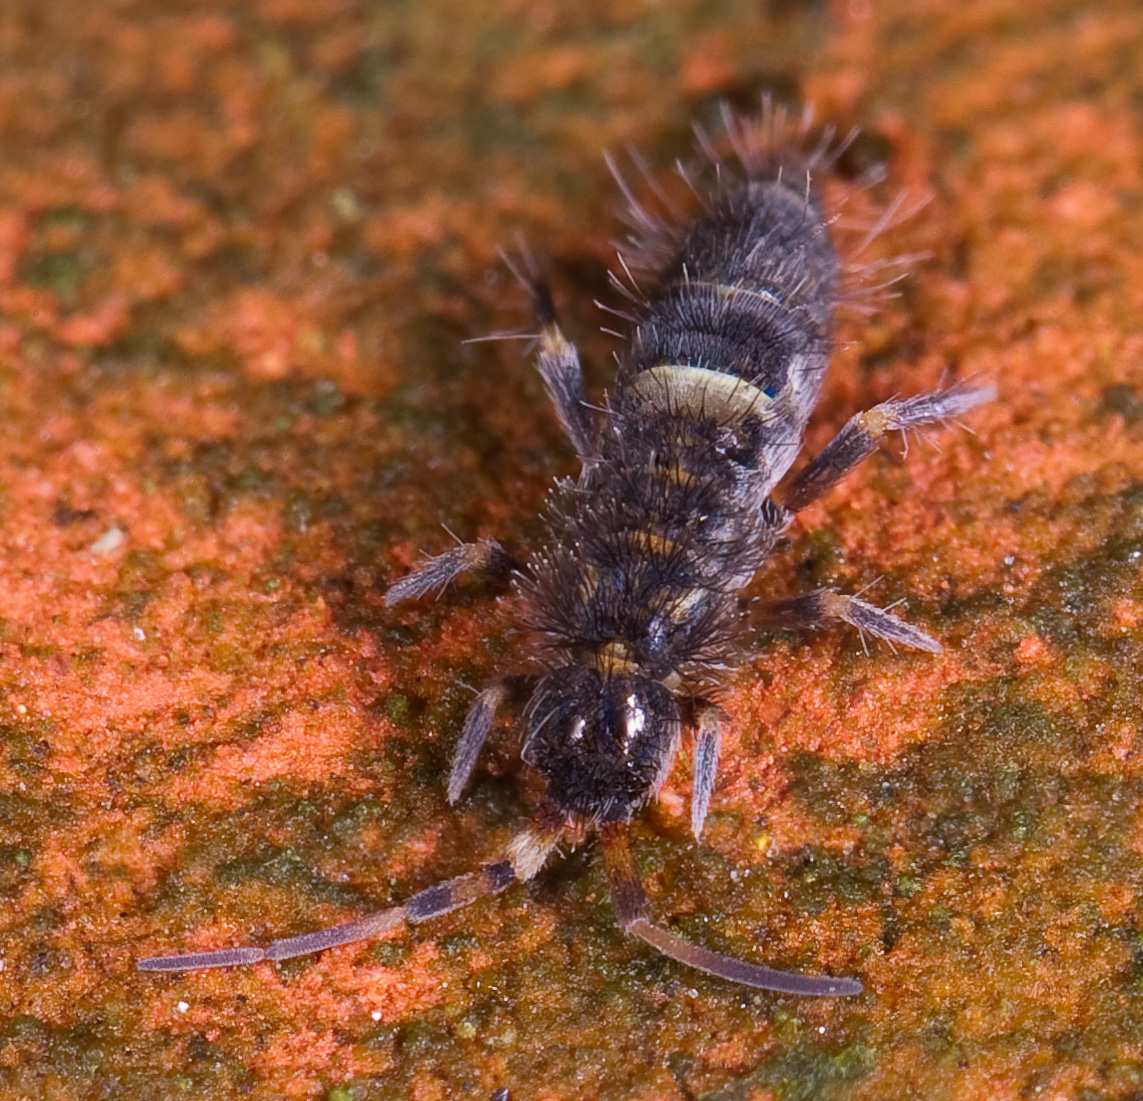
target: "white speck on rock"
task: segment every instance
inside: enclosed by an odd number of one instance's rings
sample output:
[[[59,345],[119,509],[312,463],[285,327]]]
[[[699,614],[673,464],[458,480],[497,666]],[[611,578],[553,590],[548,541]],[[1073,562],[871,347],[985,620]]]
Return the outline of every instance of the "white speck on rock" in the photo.
[[[107,555],[119,547],[125,539],[125,533],[117,526],[113,526],[101,534],[90,546],[90,552],[99,555]]]

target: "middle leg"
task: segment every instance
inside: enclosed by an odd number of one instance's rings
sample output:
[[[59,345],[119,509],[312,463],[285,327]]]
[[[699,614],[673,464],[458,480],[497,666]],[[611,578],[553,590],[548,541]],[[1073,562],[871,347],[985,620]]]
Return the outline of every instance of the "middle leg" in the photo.
[[[943,648],[937,640],[886,611],[856,597],[842,594],[830,589],[821,589],[800,596],[772,601],[759,601],[750,606],[749,617],[752,625],[761,628],[800,629],[827,626],[840,621],[857,628],[861,634],[868,633],[893,645],[897,644],[934,653],[941,653]]]
[[[430,558],[421,567],[390,586],[385,595],[385,605],[390,607],[405,601],[419,598],[435,590],[443,590],[449,583],[468,572],[475,572],[499,579],[506,579],[514,572],[521,572],[526,568],[497,542],[490,540],[480,540],[474,543],[460,544],[451,550]]]

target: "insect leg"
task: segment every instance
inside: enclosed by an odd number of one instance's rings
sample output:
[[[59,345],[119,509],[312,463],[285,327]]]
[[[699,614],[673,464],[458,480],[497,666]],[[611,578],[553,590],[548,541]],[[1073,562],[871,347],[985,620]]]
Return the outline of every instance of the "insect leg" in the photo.
[[[510,269],[528,292],[532,311],[539,325],[539,341],[536,365],[559,420],[582,462],[586,463],[598,458],[598,427],[589,407],[577,349],[562,333],[551,293],[533,257],[525,250],[518,265],[505,256]]]
[[[954,387],[943,391],[905,400],[891,400],[852,417],[833,440],[794,478],[786,493],[785,506],[790,513],[799,511],[818,498],[879,447],[889,433],[935,422],[945,422],[995,398],[996,390],[992,387],[978,388]]]
[[[696,839],[701,836],[717,773],[721,735],[727,721],[725,714],[718,708],[702,700],[696,707],[696,737],[694,753],[694,772],[692,802],[692,831]]]
[[[434,590],[441,590],[464,573],[474,571],[496,578],[507,578],[513,571],[525,568],[496,541],[481,540],[475,543],[463,544],[430,559],[421,567],[392,585],[386,592],[385,603],[390,607],[405,601],[419,598]]]
[[[721,978],[753,987],[797,995],[816,996],[849,996],[861,993],[862,983],[852,979],[808,976],[774,969],[740,960],[703,948],[651,923],[646,914],[646,901],[630,847],[625,823],[614,822],[601,825],[600,832],[613,902],[620,924],[625,931],[643,940],[674,960]]]
[[[509,685],[504,681],[499,681],[482,690],[477,696],[466,715],[460,739],[454,754],[448,785],[448,802],[454,805],[459,799],[475,766],[498,709],[502,706],[510,691]]]
[[[461,875],[418,892],[402,905],[373,913],[356,920],[306,934],[274,941],[265,947],[247,946],[210,952],[153,957],[138,961],[136,969],[144,971],[183,971],[227,967],[265,961],[282,961],[377,937],[402,924],[412,924],[445,914],[482,898],[497,894],[516,882],[531,878],[540,868],[562,833],[562,825],[541,807],[534,822],[510,843],[506,859],[483,865],[478,871]]]
[[[855,627],[863,634],[867,632],[893,645],[897,644],[938,654],[943,649],[940,643],[924,632],[880,608],[856,597],[841,594],[831,589],[821,589],[800,596],[768,602],[757,602],[750,607],[751,624],[757,627],[799,629],[821,627],[840,621]]]

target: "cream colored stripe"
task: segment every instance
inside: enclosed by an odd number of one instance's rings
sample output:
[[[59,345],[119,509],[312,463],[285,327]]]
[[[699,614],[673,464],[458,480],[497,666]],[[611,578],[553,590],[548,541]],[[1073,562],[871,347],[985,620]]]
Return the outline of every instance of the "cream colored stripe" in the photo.
[[[772,399],[762,390],[738,376],[715,370],[683,364],[663,364],[639,373],[629,386],[630,391],[655,408],[675,414],[684,413],[696,417],[715,417],[722,423],[734,423],[751,414],[767,419],[771,414]]]

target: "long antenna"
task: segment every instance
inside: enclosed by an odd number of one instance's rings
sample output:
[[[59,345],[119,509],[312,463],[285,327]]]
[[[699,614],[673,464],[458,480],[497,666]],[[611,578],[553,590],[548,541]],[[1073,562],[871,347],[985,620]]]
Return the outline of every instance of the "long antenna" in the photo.
[[[756,988],[803,996],[852,996],[862,993],[862,984],[854,979],[810,976],[777,970],[711,951],[653,924],[646,915],[646,900],[629,843],[627,823],[616,822],[601,825],[600,831],[613,902],[621,925],[625,931],[641,939],[672,959],[721,978]]]
[[[350,922],[294,937],[275,940],[265,947],[243,946],[215,951],[145,958],[137,962],[137,969],[143,971],[185,971],[246,965],[263,961],[280,961],[319,952],[331,948],[375,938],[404,923],[414,924],[445,914],[482,898],[498,894],[516,882],[531,878],[540,868],[564,831],[562,820],[556,823],[543,807],[534,822],[511,842],[505,859],[484,865],[480,869],[431,886],[414,895],[402,905],[376,912]]]

